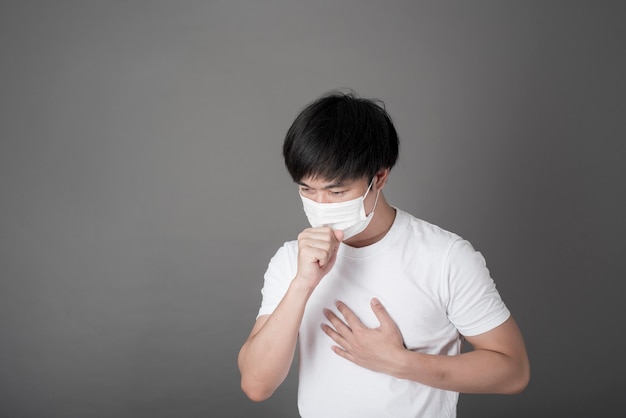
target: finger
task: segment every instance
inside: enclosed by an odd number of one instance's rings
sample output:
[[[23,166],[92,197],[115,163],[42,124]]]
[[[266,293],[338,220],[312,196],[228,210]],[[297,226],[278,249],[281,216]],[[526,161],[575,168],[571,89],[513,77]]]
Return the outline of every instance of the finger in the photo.
[[[323,239],[318,239],[314,237],[301,235],[298,240],[298,246],[300,250],[305,250],[309,248],[320,249],[328,253],[328,258],[332,257],[338,251],[339,243]]]
[[[321,325],[322,330],[337,344],[343,349],[350,349],[351,347],[348,341],[340,334],[334,329],[327,324],[323,323]]]
[[[353,329],[356,327],[363,327],[364,325],[355,313],[344,303],[340,301],[336,301],[336,305],[338,309],[341,313],[345,319],[349,327]]]
[[[371,301],[371,307],[381,326],[385,325],[394,324],[395,326],[395,323],[379,299],[373,298]]]
[[[298,249],[301,256],[310,262],[319,262],[321,267],[324,267],[335,256],[335,252],[333,251],[332,246],[329,242],[310,239],[302,239],[298,242],[299,245]]]
[[[316,228],[308,228],[304,230],[299,234],[298,239],[303,238],[310,238],[317,239],[330,242],[335,238],[335,234],[333,230],[329,227],[318,227]]]
[[[344,236],[343,231],[339,230],[334,230],[329,227],[318,227],[316,228],[309,228],[302,231],[298,238],[309,238],[329,242],[334,246],[338,247]]]
[[[340,334],[344,339],[349,337],[353,330],[329,309],[324,309],[323,313],[332,325],[338,334]]]
[[[332,249],[337,246],[327,240],[319,239],[313,237],[307,236],[305,237],[301,237],[298,242],[300,248],[305,248],[309,247],[322,249],[328,252],[332,252]]]
[[[300,249],[300,257],[305,261],[312,263],[319,263],[323,267],[328,261],[330,257],[329,253],[325,250],[320,248],[309,246],[305,246]]]
[[[356,364],[355,358],[354,357],[350,352],[337,346],[332,346],[334,347],[331,347],[334,353]]]

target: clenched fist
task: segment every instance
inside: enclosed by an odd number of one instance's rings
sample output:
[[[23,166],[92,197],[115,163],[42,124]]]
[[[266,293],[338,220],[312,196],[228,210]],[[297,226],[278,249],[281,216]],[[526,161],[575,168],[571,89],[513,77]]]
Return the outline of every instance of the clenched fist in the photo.
[[[315,228],[309,228],[300,233],[298,237],[298,270],[295,278],[302,281],[308,287],[312,289],[316,287],[324,276],[331,270],[335,262],[338,249],[343,237],[343,231],[338,230],[334,230],[329,227],[319,227]]]

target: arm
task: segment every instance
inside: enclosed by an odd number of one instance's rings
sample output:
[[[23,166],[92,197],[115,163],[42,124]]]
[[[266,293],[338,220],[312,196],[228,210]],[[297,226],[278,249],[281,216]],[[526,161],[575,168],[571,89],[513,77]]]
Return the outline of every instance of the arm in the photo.
[[[511,316],[507,321],[490,331],[467,339],[474,348],[472,351],[455,356],[427,355],[406,350],[403,354],[398,357],[397,362],[390,374],[402,378],[419,381],[425,384],[443,389],[466,393],[483,393],[514,394],[523,391],[527,385],[530,377],[529,363],[524,343],[518,326]]]
[[[294,279],[284,297],[274,312],[270,315],[265,315],[258,318],[247,340],[241,348],[238,358],[238,363],[242,378],[241,383],[242,389],[251,400],[259,401],[269,398],[286,377],[294,356],[297,340],[297,336],[305,305],[312,291],[303,286],[299,285],[300,281]]]
[[[467,393],[519,393],[527,386],[530,374],[528,358],[522,336],[514,320],[510,318],[498,327],[479,335],[466,338],[474,347],[473,351],[454,356],[432,355],[410,351],[404,347],[399,329],[380,302],[375,299],[372,302],[372,308],[380,323],[380,327],[372,329],[365,327],[352,311],[344,303],[338,303],[338,309],[345,318],[346,324],[329,310],[325,312],[333,327],[323,326],[324,331],[339,345],[332,348],[337,354],[363,367],[399,378],[412,380],[441,389]]]
[[[293,359],[300,325],[308,299],[321,280],[333,267],[336,259],[336,253],[343,234],[341,231],[334,231],[327,227],[306,229],[298,237],[298,270],[285,295],[272,314],[259,317],[246,341],[239,352],[238,363],[241,374],[241,387],[248,397],[255,401],[261,401],[270,397],[286,377]]]

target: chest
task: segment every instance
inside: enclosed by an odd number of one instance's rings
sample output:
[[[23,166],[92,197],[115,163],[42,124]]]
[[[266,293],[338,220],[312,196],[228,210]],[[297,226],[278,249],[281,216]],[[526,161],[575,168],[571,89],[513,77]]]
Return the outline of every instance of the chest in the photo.
[[[337,264],[331,273],[324,278],[313,294],[307,305],[304,322],[315,323],[318,329],[320,323],[325,322],[322,312],[325,307],[338,313],[334,303],[339,299],[348,305],[365,325],[371,328],[379,326],[378,320],[372,310],[370,300],[375,297],[380,300],[399,327],[408,348],[428,352],[435,352],[441,348],[442,342],[448,343],[457,335],[456,330],[447,317],[445,283],[438,263],[431,260],[405,259],[399,256],[380,260],[343,260]]]

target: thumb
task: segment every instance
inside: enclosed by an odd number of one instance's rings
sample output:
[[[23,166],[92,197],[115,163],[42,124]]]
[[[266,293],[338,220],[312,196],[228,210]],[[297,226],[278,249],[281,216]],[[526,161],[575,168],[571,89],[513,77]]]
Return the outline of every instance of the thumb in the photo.
[[[337,240],[337,241],[341,242],[343,241],[344,233],[342,230],[333,230],[334,235]]]

